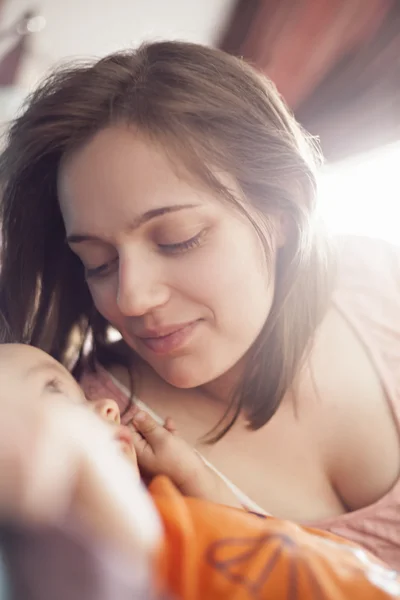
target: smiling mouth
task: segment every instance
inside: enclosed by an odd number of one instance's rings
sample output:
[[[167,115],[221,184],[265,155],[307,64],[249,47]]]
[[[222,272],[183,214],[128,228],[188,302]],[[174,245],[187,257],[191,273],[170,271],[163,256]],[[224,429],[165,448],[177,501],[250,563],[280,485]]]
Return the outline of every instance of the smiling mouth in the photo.
[[[201,320],[196,320],[180,326],[176,326],[156,332],[150,332],[142,336],[138,336],[138,338],[143,345],[156,354],[168,354],[179,350],[188,343],[191,338],[194,331]]]
[[[151,329],[151,328],[144,330],[141,334],[137,334],[136,338],[137,337],[142,340],[151,339],[155,339],[164,338],[177,332],[193,324],[196,320],[186,322],[158,328]]]

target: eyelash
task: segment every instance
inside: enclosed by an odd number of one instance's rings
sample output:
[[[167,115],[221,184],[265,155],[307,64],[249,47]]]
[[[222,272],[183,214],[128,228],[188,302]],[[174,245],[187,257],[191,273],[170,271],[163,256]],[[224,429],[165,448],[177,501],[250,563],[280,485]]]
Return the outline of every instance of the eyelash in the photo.
[[[200,233],[189,239],[179,243],[173,244],[164,244],[166,245],[159,244],[160,251],[166,252],[171,254],[175,254],[188,251],[197,247],[200,245],[201,238],[204,232],[200,232]]]
[[[116,263],[118,259],[116,259],[112,261],[99,266],[94,268],[85,268],[85,275],[86,279],[90,279],[90,278],[106,276],[108,273],[109,268],[115,263]]]
[[[160,251],[171,255],[187,252],[199,246],[203,235],[205,232],[203,231],[195,236],[185,241],[173,244],[159,244],[158,247]],[[86,267],[85,274],[87,279],[105,276],[108,274],[110,267],[117,262],[118,258],[112,261],[91,269]]]
[[[61,382],[58,378],[53,378],[46,383],[46,388],[48,391],[62,394],[64,392],[62,383]]]

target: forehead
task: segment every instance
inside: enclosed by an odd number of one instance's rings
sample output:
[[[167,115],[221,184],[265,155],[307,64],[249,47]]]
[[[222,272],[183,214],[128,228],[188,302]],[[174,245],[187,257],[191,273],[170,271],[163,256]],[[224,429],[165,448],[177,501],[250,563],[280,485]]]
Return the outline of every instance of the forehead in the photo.
[[[39,349],[28,345],[20,344],[0,344],[0,364],[6,364],[10,365],[13,364],[28,365],[38,360],[47,358],[51,361],[55,360]]]
[[[93,232],[98,228],[117,228],[128,220],[138,218],[145,212],[169,205],[188,204],[214,205],[220,202],[210,190],[190,173],[176,156],[171,155],[163,145],[126,126],[127,127],[110,127],[101,131],[83,147],[66,158],[60,166],[58,181],[59,200],[68,234],[77,227]]]
[[[56,371],[70,377],[70,374],[60,364],[47,354],[36,348],[30,346],[17,344],[4,344],[0,346],[0,374],[5,375],[17,375],[23,377],[28,377],[31,373],[38,372],[47,372],[50,370]]]

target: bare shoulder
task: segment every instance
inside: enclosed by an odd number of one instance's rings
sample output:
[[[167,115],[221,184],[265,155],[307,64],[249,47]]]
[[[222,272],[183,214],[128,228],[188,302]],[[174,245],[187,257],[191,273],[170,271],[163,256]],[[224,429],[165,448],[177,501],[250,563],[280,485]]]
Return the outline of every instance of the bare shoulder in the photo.
[[[332,309],[327,315],[319,331],[310,360],[310,368],[316,395],[313,399],[310,421],[325,459],[326,469],[332,485],[348,508],[354,510],[371,504],[386,494],[398,479],[400,471],[400,454],[399,431],[378,375],[365,349],[345,320],[338,312]]]
[[[400,246],[381,239],[360,236],[349,235],[336,237],[336,249],[339,278],[351,278],[358,286],[360,281],[366,284],[370,291],[379,295],[383,288],[387,291],[395,293],[400,291]]]

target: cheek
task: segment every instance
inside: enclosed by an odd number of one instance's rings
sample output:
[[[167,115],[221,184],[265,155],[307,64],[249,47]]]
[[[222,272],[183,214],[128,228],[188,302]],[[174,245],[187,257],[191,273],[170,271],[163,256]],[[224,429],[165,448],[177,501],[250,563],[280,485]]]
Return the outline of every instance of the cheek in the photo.
[[[274,291],[274,281],[265,265],[261,265],[257,259],[257,253],[243,247],[241,251],[232,252],[231,258],[215,280],[216,282],[214,289],[216,325],[221,337],[225,342],[226,358],[231,357],[235,361],[239,360],[249,349],[257,338],[265,324],[271,309]],[[224,352],[221,348],[220,356],[224,356]]]
[[[112,324],[116,324],[120,317],[120,313],[118,309],[117,298],[117,283],[114,278],[110,278],[94,283],[88,282],[88,286],[96,308],[103,317]]]
[[[213,314],[214,319],[217,323],[236,328],[240,318],[244,328],[251,321],[257,321],[257,326],[262,325],[268,314],[274,289],[274,278],[273,269],[268,269],[265,262],[264,252],[257,236],[246,228],[239,226],[231,229],[218,237],[212,245],[206,246],[188,259],[184,269],[181,264],[176,266],[175,277],[176,285],[186,297],[208,308]]]
[[[233,248],[228,258],[218,264],[218,271],[215,275],[213,290],[214,296],[219,303],[219,318],[226,328],[238,334],[247,330],[252,336],[257,334],[264,324],[271,306],[274,288],[274,279],[265,264],[261,264],[258,254],[252,247],[243,246],[239,249]]]

